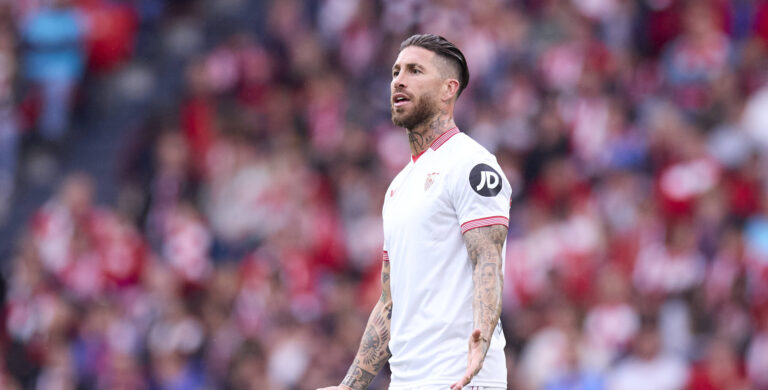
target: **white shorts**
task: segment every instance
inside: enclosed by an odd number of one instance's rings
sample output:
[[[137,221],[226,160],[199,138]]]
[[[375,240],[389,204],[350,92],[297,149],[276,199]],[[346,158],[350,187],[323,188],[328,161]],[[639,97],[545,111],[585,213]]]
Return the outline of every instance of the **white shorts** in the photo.
[[[464,387],[464,389],[469,390],[508,390],[505,388],[492,387],[474,386],[470,386],[468,387]]]
[[[461,389],[464,390],[506,390],[506,388],[495,387],[473,386],[466,386]],[[421,386],[421,387],[410,389],[411,390],[446,390],[445,386],[438,386],[440,387],[432,386]]]

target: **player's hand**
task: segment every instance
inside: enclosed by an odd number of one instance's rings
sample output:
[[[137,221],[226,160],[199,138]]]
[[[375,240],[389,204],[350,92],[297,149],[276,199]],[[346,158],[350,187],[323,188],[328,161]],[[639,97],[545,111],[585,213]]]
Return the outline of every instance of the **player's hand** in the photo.
[[[475,329],[472,333],[469,339],[469,343],[468,364],[467,369],[463,377],[457,382],[450,386],[450,390],[460,390],[469,383],[476,374],[481,370],[485,354],[488,348],[488,341],[482,339],[480,329]]]
[[[338,386],[332,386],[323,388],[319,388],[315,390],[354,390],[344,385],[340,385]]]

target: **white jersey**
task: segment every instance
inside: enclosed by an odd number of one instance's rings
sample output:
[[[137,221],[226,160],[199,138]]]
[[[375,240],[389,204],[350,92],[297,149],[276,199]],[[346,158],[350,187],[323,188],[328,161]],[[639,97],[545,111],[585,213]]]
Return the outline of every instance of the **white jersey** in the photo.
[[[467,367],[468,340],[473,328],[473,294],[472,267],[463,238],[463,233],[474,228],[493,225],[508,225],[511,189],[494,156],[468,136],[454,128],[443,134],[417,159],[412,159],[393,181],[387,191],[383,208],[384,246],[384,260],[390,262],[390,282],[393,305],[391,320],[390,363],[392,373],[390,389],[399,390],[439,386],[447,388],[462,377]],[[469,385],[506,388],[505,340],[498,322],[482,369]]]

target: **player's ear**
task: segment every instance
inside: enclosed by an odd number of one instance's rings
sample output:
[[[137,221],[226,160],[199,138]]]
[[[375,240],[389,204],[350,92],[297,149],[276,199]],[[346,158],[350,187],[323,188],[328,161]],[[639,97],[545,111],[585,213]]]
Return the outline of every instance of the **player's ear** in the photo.
[[[451,78],[446,78],[443,83],[442,94],[441,98],[445,101],[448,101],[452,99],[457,95],[459,88],[459,84],[458,80]]]

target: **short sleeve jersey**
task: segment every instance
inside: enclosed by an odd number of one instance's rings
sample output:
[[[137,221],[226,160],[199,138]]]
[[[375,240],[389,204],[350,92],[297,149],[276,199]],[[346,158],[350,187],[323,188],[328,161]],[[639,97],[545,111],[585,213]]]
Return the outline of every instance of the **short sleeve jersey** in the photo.
[[[463,238],[465,232],[475,228],[493,225],[508,225],[511,189],[494,156],[465,134],[454,128],[441,135],[418,159],[413,159],[395,178],[387,190],[383,210],[384,244],[384,261],[390,261],[390,284],[393,302],[390,345],[392,356],[389,361],[392,373],[390,389],[396,390],[438,386],[447,388],[464,374],[467,365],[468,339],[473,329],[473,270]],[[498,322],[482,369],[469,385],[506,388],[505,340]]]

